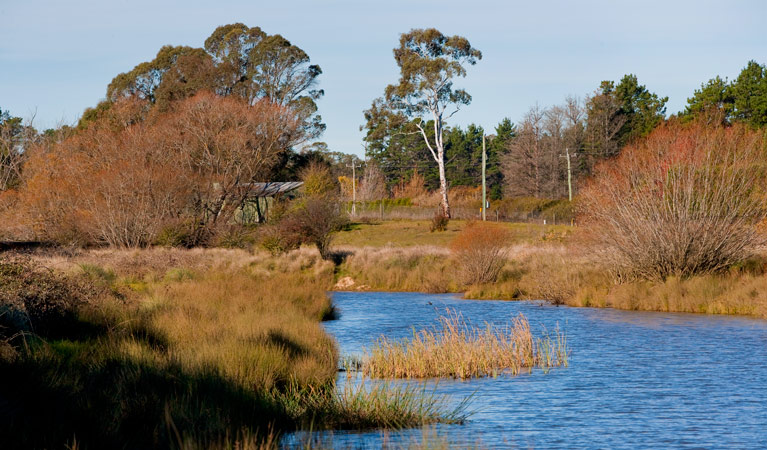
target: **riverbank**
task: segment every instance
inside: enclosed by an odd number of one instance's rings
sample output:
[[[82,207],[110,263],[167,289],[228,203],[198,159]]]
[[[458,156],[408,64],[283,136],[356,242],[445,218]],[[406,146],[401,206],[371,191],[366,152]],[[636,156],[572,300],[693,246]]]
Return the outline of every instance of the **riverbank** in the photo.
[[[462,413],[445,407],[441,399],[414,388],[335,389],[339,356],[335,343],[320,324],[335,314],[326,291],[333,282],[334,264],[320,259],[314,250],[302,249],[278,259],[241,250],[207,249],[184,250],[159,248],[142,250],[45,251],[26,256],[4,254],[0,262],[0,299],[3,306],[0,331],[0,419],[3,446],[35,448],[87,447],[92,448],[276,448],[276,435],[297,429],[402,427],[463,420]]]
[[[449,248],[450,242],[466,224],[461,221],[452,221],[446,234],[428,233],[427,223],[393,221],[379,224],[362,224],[340,233],[337,239],[338,250],[347,257],[336,271],[335,290],[358,291],[404,291],[442,293],[461,293],[469,299],[532,299],[579,307],[603,307],[632,310],[742,315],[767,318],[767,256],[758,256],[731,267],[724,273],[696,276],[685,279],[669,278],[664,281],[631,281],[617,283],[607,267],[601,263],[598,253],[578,242],[573,228],[568,226],[549,226],[530,224],[503,224],[512,234],[497,282],[474,285],[461,282],[459,260],[453,256]],[[420,234],[429,239],[419,239]]]

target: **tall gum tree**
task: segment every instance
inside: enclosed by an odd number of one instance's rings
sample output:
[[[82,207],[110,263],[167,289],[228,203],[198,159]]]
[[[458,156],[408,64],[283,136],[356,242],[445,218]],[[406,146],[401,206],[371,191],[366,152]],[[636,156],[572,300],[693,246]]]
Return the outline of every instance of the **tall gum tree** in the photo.
[[[318,112],[317,102],[324,94],[323,90],[317,88],[318,78],[323,72],[318,65],[310,63],[310,58],[304,51],[280,35],[269,35],[258,27],[248,27],[241,23],[219,26],[206,40],[202,49],[185,46],[163,46],[153,60],[136,65],[131,71],[118,74],[108,86],[106,99],[94,108],[86,110],[79,124],[80,129],[94,121],[111,108],[114,103],[123,98],[134,97],[148,101],[161,112],[168,111],[173,102],[194,96],[197,92],[210,91],[225,97],[231,96],[243,98],[252,106],[265,99],[275,105],[292,109],[302,122],[304,137],[302,142],[317,138],[324,132],[325,126]]]
[[[474,65],[482,56],[480,51],[472,47],[466,38],[459,36],[446,36],[434,28],[426,29],[415,29],[401,35],[399,47],[394,49],[394,57],[400,69],[399,84],[386,86],[384,97],[374,100],[371,109],[365,111],[368,133],[366,140],[374,139],[376,134],[393,129],[386,124],[408,125],[403,131],[421,135],[439,170],[441,202],[440,211],[443,216],[450,217],[447,181],[445,175],[445,151],[443,135],[447,120],[459,110],[462,105],[468,105],[472,98],[465,90],[453,88],[453,79],[466,76],[466,65]],[[433,133],[426,133],[427,120],[433,124]]]

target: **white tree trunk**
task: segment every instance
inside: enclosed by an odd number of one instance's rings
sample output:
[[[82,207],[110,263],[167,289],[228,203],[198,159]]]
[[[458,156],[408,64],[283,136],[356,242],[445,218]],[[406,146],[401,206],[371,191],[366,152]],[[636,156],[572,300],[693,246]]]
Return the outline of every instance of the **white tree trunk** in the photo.
[[[420,123],[415,123],[434,159],[438,163],[440,182],[440,193],[441,195],[440,210],[441,215],[447,218],[451,218],[448,197],[448,189],[445,172],[443,136],[443,128],[442,113],[435,101],[435,106],[430,109],[434,118],[434,130],[435,134],[434,141],[434,147],[430,142],[425,132]]]
[[[444,152],[443,148],[438,148],[438,162],[440,181],[440,187],[441,201],[440,205],[441,213],[444,217],[450,218],[451,216],[448,198],[448,190],[445,173]]]

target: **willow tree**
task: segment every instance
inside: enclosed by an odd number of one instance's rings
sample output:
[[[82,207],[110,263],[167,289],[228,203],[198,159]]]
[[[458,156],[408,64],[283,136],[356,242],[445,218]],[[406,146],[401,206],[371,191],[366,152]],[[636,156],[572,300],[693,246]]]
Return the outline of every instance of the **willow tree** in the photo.
[[[395,129],[405,132],[420,134],[439,169],[441,201],[440,209],[443,216],[450,217],[447,181],[445,175],[445,153],[443,134],[448,119],[458,111],[462,105],[468,105],[472,98],[465,90],[453,88],[453,79],[466,76],[466,65],[474,65],[482,56],[480,51],[472,47],[466,38],[459,36],[446,36],[434,28],[426,29],[415,29],[401,35],[399,47],[394,49],[394,57],[400,69],[400,83],[387,86],[383,98],[376,99],[370,109],[365,111],[368,133],[366,140],[380,139],[380,135]]]

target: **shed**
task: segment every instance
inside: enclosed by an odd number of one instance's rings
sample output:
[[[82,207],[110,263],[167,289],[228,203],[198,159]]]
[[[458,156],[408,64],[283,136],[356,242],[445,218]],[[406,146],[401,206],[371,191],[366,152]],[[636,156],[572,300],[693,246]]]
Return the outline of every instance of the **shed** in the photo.
[[[238,186],[240,189],[247,190],[247,202],[235,216],[235,220],[241,223],[247,223],[264,222],[268,217],[269,207],[274,201],[288,194],[302,186],[304,182],[294,181],[287,182],[263,182],[243,183]]]

